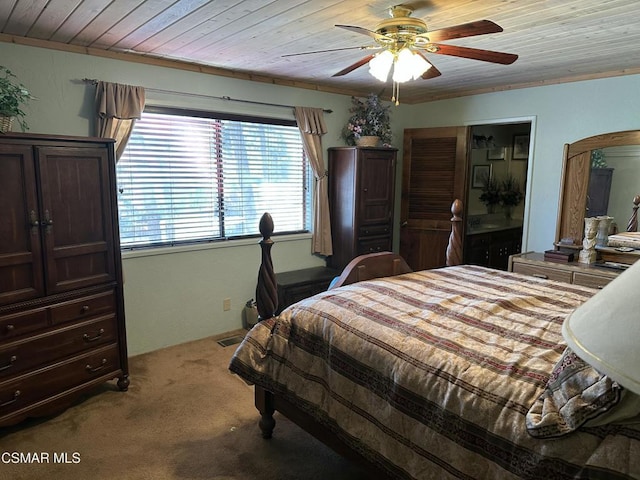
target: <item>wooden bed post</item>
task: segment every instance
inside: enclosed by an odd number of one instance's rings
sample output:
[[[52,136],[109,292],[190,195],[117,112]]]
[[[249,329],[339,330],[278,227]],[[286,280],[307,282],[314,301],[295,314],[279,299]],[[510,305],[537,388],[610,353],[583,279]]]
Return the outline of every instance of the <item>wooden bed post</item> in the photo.
[[[629,220],[627,227],[627,232],[636,232],[638,225],[638,217],[637,219],[638,214],[637,212],[639,207],[640,201],[640,195],[636,195],[633,200],[634,205],[632,210],[632,214]]]
[[[256,300],[258,312],[258,321],[262,321],[273,317],[277,308],[277,285],[271,255],[271,249],[274,243],[271,237],[274,230],[274,224],[271,215],[265,212],[261,218],[259,225],[259,230],[263,238],[260,242],[262,254],[256,289]],[[274,404],[274,398],[272,393],[256,385],[255,390],[255,405],[261,416],[259,426],[263,438],[267,439],[271,438],[276,423],[273,415],[275,411]]]
[[[446,265],[449,266],[461,265],[463,262],[462,255],[462,229],[463,231],[462,219],[463,205],[461,200],[455,199],[451,207],[451,212],[453,216],[451,219],[451,231],[446,251]]]
[[[261,218],[259,225],[259,229],[263,238],[260,242],[262,253],[261,265],[260,266],[256,290],[256,299],[258,312],[259,316],[258,320],[264,320],[273,317],[277,308],[277,285],[271,257],[271,251],[274,241],[270,238],[274,230],[274,225],[273,220],[270,214],[265,212]]]

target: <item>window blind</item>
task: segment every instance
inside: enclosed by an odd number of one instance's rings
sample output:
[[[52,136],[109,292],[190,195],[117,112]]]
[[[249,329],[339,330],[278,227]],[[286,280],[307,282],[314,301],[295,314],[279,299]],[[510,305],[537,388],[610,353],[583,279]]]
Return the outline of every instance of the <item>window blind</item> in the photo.
[[[273,217],[277,233],[309,231],[311,202],[309,167],[304,155],[298,128],[294,125],[284,125],[255,121],[231,120],[199,115],[149,112],[145,111],[136,124],[126,148],[116,167],[119,193],[119,210],[121,246],[127,248],[209,241],[257,235],[260,216],[267,210]]]

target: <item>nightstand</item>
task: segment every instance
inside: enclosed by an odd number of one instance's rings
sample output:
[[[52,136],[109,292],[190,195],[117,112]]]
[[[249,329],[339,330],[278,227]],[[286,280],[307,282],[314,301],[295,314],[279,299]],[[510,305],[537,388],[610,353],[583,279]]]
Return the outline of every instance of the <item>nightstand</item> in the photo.
[[[284,272],[276,274],[277,289],[278,297],[278,306],[276,312],[277,315],[286,307],[298,301],[309,297],[326,290],[333,279],[341,274],[340,270],[324,267],[313,267],[311,268]]]

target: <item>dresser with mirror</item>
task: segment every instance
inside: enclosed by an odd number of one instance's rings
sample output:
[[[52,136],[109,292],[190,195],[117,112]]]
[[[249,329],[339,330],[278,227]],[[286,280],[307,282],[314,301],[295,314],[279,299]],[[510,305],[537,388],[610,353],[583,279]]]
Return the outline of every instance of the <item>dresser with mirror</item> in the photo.
[[[565,146],[558,216],[554,244],[556,249],[575,250],[575,261],[567,263],[548,262],[542,253],[530,252],[511,256],[508,270],[546,278],[601,288],[624,270],[624,266],[635,262],[640,256],[640,250],[621,252],[611,247],[598,247],[598,256],[609,264],[620,264],[620,269],[606,267],[600,262],[588,266],[577,262],[584,234],[584,218],[603,214],[602,206],[607,209],[604,213],[613,217],[619,231],[626,231],[628,222],[634,210],[634,199],[640,192],[640,130],[607,133],[586,138]],[[610,180],[603,183],[595,177],[602,175],[602,168],[610,169],[612,173]],[[605,165],[592,166],[592,158],[603,156]],[[596,186],[609,190],[608,198],[605,191],[597,189]]]

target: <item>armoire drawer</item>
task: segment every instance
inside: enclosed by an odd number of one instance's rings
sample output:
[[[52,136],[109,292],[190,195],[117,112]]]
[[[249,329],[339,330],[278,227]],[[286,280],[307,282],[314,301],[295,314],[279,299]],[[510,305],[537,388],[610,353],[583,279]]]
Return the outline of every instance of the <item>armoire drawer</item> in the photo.
[[[83,351],[117,341],[115,315],[108,315],[77,325],[61,328],[28,338],[21,339],[0,346],[0,379],[28,371],[65,358]]]
[[[48,323],[48,317],[46,307],[17,313],[4,315],[0,316],[0,343],[4,342],[10,339],[14,338],[46,328]]]
[[[365,237],[386,235],[390,235],[391,229],[387,223],[382,225],[371,225],[363,226],[359,227],[358,232],[359,237]]]
[[[385,251],[391,251],[391,237],[382,237],[380,238],[371,239],[363,240],[359,240],[358,245],[357,254],[360,255]]]
[[[59,304],[56,305],[51,308],[51,318],[53,325],[57,324],[91,318],[92,317],[109,313],[115,313],[116,309],[115,291],[111,290],[110,291],[91,295]]]
[[[3,416],[8,415],[21,409],[29,407],[49,397],[60,394],[65,391],[99,378],[112,372],[116,372],[120,369],[117,345],[112,345],[70,359],[0,383],[0,423]]]

